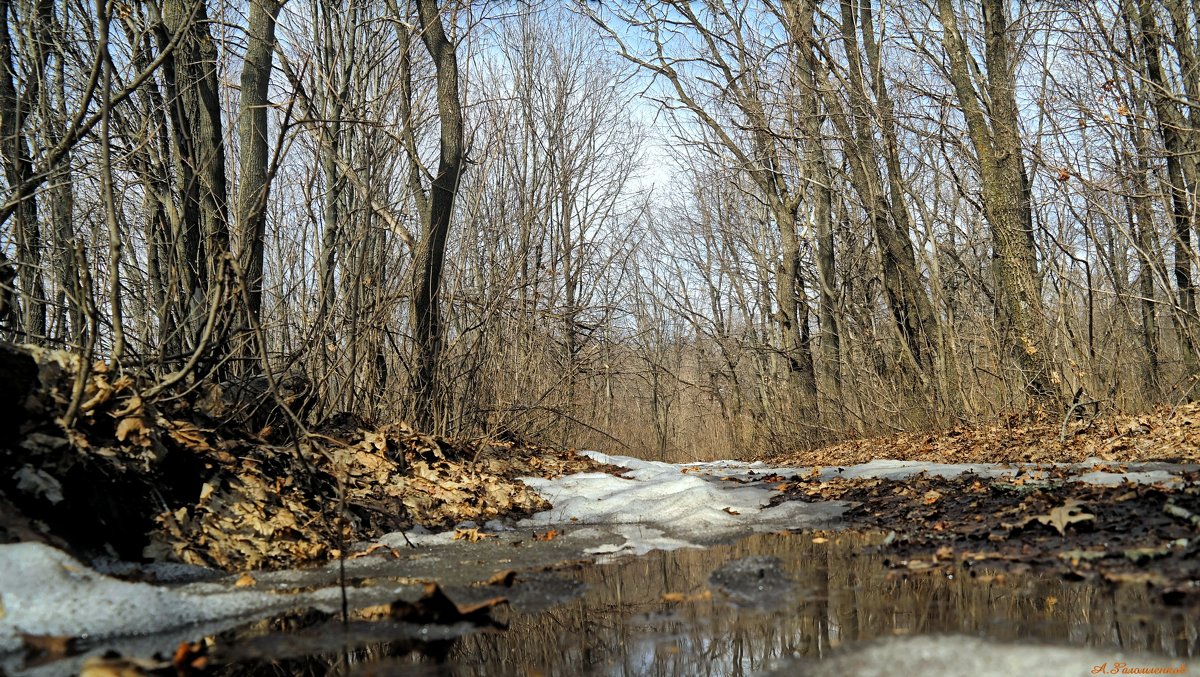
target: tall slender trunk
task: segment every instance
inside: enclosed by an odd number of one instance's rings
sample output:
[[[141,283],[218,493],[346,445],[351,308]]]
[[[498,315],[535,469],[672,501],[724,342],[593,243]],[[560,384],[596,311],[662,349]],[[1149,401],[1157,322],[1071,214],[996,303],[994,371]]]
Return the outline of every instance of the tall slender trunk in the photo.
[[[249,0],[249,13],[247,26],[248,42],[241,78],[241,98],[238,116],[239,156],[240,160],[237,211],[241,264],[248,290],[248,314],[253,325],[261,321],[266,216],[265,209],[270,188],[268,175],[269,147],[267,136],[269,99],[268,94],[275,42],[276,18],[282,5],[276,0]]]
[[[937,361],[937,319],[928,296],[921,283],[910,233],[911,221],[901,195],[895,188],[896,177],[890,176],[886,186],[877,158],[881,155],[872,121],[873,117],[858,36],[858,17],[853,0],[841,0],[841,32],[848,64],[850,116],[834,116],[851,148],[847,153],[852,169],[853,182],[872,224],[879,250],[885,291],[895,324],[919,379],[930,386]],[[886,130],[894,136],[890,143],[885,140],[883,156],[896,156],[894,129],[889,119]],[[880,74],[875,83],[875,94],[884,93],[878,103],[890,105]],[[900,171],[898,157],[887,162],[888,173],[898,175]],[[879,52],[871,39],[867,46],[877,62]],[[867,23],[861,27],[864,39],[869,39],[871,26]],[[882,111],[881,120],[893,111]],[[865,7],[866,17],[870,17],[870,9]]]
[[[17,92],[17,73],[14,66],[14,46],[9,20],[11,0],[0,0],[0,154],[7,184],[11,187],[20,185],[32,177],[32,165],[25,133],[25,119],[28,102],[24,100],[28,92]],[[29,194],[20,201],[15,210],[16,267],[18,272],[19,292],[16,299],[20,306],[20,328],[25,334],[24,340],[43,341],[46,335],[46,309],[44,284],[41,271],[41,238],[36,194]],[[37,86],[36,74],[29,86]]]
[[[163,0],[162,19],[166,34],[159,37],[161,50],[172,36],[179,36],[175,49],[164,63],[164,84],[173,137],[172,149],[181,199],[177,255],[184,283],[185,325],[194,342],[201,330],[210,287],[223,255],[229,251],[226,172],[217,76],[217,50],[211,36],[206,8],[203,0]]]
[[[793,37],[797,54],[799,86],[797,108],[798,126],[802,133],[802,153],[806,166],[803,172],[809,188],[812,222],[816,236],[819,303],[818,316],[823,336],[822,347],[822,359],[833,383],[835,400],[840,403],[842,399],[841,366],[841,341],[840,322],[835,311],[836,277],[832,214],[832,180],[821,130],[823,118],[820,107],[821,95],[818,89],[818,64],[811,40],[813,4],[807,4],[802,8],[794,5],[790,24],[796,28]]]
[[[441,309],[441,286],[445,252],[464,155],[463,120],[458,86],[458,65],[455,45],[450,42],[443,27],[437,0],[417,0],[422,39],[434,63],[437,83],[437,98],[440,126],[438,167],[430,186],[425,231],[414,256],[413,267],[415,278],[411,307],[417,354],[413,386],[415,398],[415,421],[422,430],[439,429],[437,414],[441,396],[438,378],[444,333]]]
[[[1140,48],[1145,67],[1146,78],[1151,90],[1151,99],[1166,152],[1167,173],[1170,192],[1168,208],[1173,217],[1174,229],[1173,275],[1176,286],[1178,327],[1189,373],[1195,373],[1200,367],[1200,352],[1197,345],[1196,292],[1191,270],[1194,256],[1191,235],[1193,215],[1191,207],[1190,192],[1196,185],[1196,164],[1190,154],[1196,150],[1184,135],[1186,123],[1177,105],[1164,75],[1160,56],[1162,36],[1154,14],[1154,8],[1150,0],[1138,0],[1136,4],[1130,3],[1126,10],[1137,17],[1141,40]]]

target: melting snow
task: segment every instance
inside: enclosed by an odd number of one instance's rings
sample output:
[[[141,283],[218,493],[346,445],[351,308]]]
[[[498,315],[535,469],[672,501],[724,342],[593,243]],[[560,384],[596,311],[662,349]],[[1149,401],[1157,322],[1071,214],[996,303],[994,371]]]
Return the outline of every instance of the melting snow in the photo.
[[[752,471],[765,473],[773,471],[762,464],[725,462],[679,465],[590,452],[580,452],[596,461],[626,468],[621,477],[603,473],[581,473],[553,479],[523,478],[526,482],[550,502],[554,507],[519,523],[531,527],[567,524],[608,525],[641,525],[641,529],[617,528],[612,535],[620,541],[588,550],[594,554],[643,554],[651,550],[697,547],[699,543],[750,533],[793,527],[816,527],[835,519],[845,507],[839,503],[804,504],[796,501],[769,508],[774,493],[767,485],[746,485],[721,479]]]
[[[20,634],[87,637],[147,634],[175,627],[258,612],[279,605],[278,597],[251,591],[224,592],[206,595],[193,595],[142,583],[128,583],[96,573],[61,551],[39,543],[19,543],[0,546],[0,654],[21,647]]]
[[[610,536],[615,542],[588,550],[594,554],[642,554],[654,549],[676,549],[750,533],[785,528],[814,528],[834,520],[845,507],[839,503],[805,503],[793,501],[769,508],[774,491],[759,479],[770,474],[808,477],[809,468],[774,468],[759,462],[720,461],[703,463],[673,464],[586,451],[580,453],[598,462],[625,468],[620,477],[603,473],[582,473],[553,479],[525,478],[525,482],[547,499],[554,507],[519,523],[531,527],[570,524],[603,525],[640,525],[641,529],[616,528]],[[821,482],[835,477],[901,479],[921,473],[950,478],[970,472],[989,479],[1020,474],[1032,478],[1049,478],[1048,466],[1029,464],[945,464],[913,461],[877,460],[854,466],[821,468],[817,476]],[[1072,480],[1107,485],[1128,481],[1139,483],[1173,483],[1181,479],[1162,464],[1123,464],[1130,471],[1122,473],[1094,470],[1103,462],[1096,460],[1079,464],[1059,464],[1079,472]]]

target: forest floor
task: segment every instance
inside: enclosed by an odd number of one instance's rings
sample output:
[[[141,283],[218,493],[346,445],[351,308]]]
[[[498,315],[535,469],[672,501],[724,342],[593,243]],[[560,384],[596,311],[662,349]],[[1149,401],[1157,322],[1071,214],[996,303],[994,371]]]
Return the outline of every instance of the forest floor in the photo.
[[[502,574],[499,585],[541,580],[538,569],[564,570],[563,562],[592,562],[576,572],[676,552],[702,552],[687,567],[708,576],[710,552],[750,553],[742,582],[759,591],[767,560],[795,568],[783,579],[819,574],[820,549],[840,542],[846,558],[906,580],[969,580],[985,587],[1032,580],[1086,581],[1077,589],[1134,589],[1149,599],[1149,614],[1171,609],[1190,618],[1200,606],[1200,405],[1180,405],[1143,414],[1065,420],[1040,414],[1009,417],[996,424],[853,441],[750,463],[724,462],[673,464],[549,448],[510,439],[452,439],[420,433],[403,424],[372,426],[346,416],[311,429],[289,424],[277,408],[250,408],[221,385],[185,382],[165,394],[97,362],[81,373],[78,360],[66,353],[0,345],[0,380],[27,386],[0,396],[0,545],[26,540],[58,549],[1,549],[0,582],[24,565],[32,578],[76,572],[97,558],[185,563],[234,573],[220,590],[237,595],[272,576],[261,570],[297,568],[325,577],[342,565],[373,581],[375,571],[426,584],[426,598],[384,604],[383,618],[410,624],[491,627],[489,608],[531,591],[485,589],[483,606],[450,603],[435,584],[468,572]],[[731,588],[718,572],[682,587],[647,592],[655,604],[709,604],[713,589]],[[0,630],[21,627],[19,609],[0,602]],[[155,568],[133,566],[133,579],[156,582]],[[69,624],[39,634],[73,636],[89,634]],[[161,669],[181,675],[179,653]],[[39,638],[28,634],[19,641],[32,654]],[[130,589],[138,595],[166,595],[157,587]],[[783,541],[800,542],[802,551],[776,550]],[[384,584],[371,594],[396,594]],[[71,620],[54,608],[49,618]],[[285,399],[277,392],[256,402]],[[892,589],[879,582],[880,600]]]
[[[489,527],[545,511],[551,504],[521,477],[554,478],[585,471],[625,472],[574,452],[503,439],[454,440],[418,432],[402,424],[374,427],[346,418],[315,429],[280,434],[287,422],[277,412],[235,411],[236,400],[217,385],[184,383],[168,395],[149,396],[146,386],[97,362],[81,376],[79,360],[65,352],[7,347],[0,366],[30,385],[0,404],[0,426],[8,427],[0,453],[0,542],[41,541],[79,555],[176,561],[231,571],[278,568],[330,561],[386,534],[413,528],[450,529],[465,540],[480,539]],[[842,501],[854,506],[843,516],[847,526],[889,531],[890,566],[913,571],[985,563],[1004,566],[1049,568],[1067,575],[1146,582],[1191,605],[1200,597],[1200,460],[1200,405],[1186,404],[1139,415],[1065,420],[1045,415],[1012,416],[996,424],[854,441],[766,460],[765,467],[807,469],[766,474],[753,481],[774,492],[772,503]],[[1015,476],[979,477],[965,467],[948,478],[925,473],[898,479],[830,476],[821,469],[844,467],[878,459],[950,464],[1016,464]],[[1085,460],[1091,471],[1142,471],[1152,462],[1174,464],[1169,480],[1101,486],[1071,479]],[[76,413],[68,426],[63,417],[74,401]]]
[[[813,467],[808,476],[814,478],[822,467],[844,467],[879,459],[950,464],[1012,464],[1018,471],[1011,477],[987,478],[968,472],[950,478],[924,473],[901,479],[832,477],[824,481],[797,476],[768,478],[781,492],[773,501],[850,501],[852,507],[844,516],[851,526],[888,532],[886,565],[910,572],[984,566],[1012,570],[1048,570],[1070,578],[1145,584],[1159,590],[1165,603],[1200,607],[1200,404],[1185,404],[1141,414],[1065,420],[1043,414],[1012,416],[997,424],[956,428],[938,433],[908,433],[840,443],[812,451],[768,458],[768,466]],[[1086,464],[1088,472],[1110,474],[1106,485],[1070,480],[1081,473],[1078,464]],[[1162,467],[1173,467],[1175,474],[1133,483],[1134,475]]]

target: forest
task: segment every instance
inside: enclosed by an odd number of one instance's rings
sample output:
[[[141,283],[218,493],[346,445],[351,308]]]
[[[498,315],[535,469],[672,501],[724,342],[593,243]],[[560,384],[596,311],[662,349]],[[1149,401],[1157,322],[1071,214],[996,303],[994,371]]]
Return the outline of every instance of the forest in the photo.
[[[0,0],[0,191],[3,339],[79,355],[81,384],[94,364],[136,382],[144,397],[179,391],[286,403],[288,428],[334,420],[407,421],[417,430],[462,437],[488,435],[667,459],[758,456],[865,436],[991,422],[1014,411],[1136,412],[1193,399],[1197,382],[1196,228],[1200,179],[1200,8],[1183,0],[927,0],[899,3],[815,0],[544,0],[162,0]],[[67,425],[84,405],[82,384],[67,398]]]

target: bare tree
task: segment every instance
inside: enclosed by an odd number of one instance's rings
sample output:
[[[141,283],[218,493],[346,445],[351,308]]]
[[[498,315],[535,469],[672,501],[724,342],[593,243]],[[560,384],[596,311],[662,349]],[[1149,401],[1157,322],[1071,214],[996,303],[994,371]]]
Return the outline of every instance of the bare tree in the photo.
[[[1059,394],[1045,330],[1042,297],[1038,280],[1029,177],[1026,171],[1016,96],[1016,63],[1015,36],[1009,21],[1007,4],[1001,0],[981,0],[986,78],[978,87],[971,67],[976,62],[959,27],[959,17],[952,0],[938,0],[939,15],[943,28],[943,43],[949,64],[949,75],[977,158],[983,211],[991,228],[997,312],[1010,326],[1006,343],[1024,372],[1025,390],[1031,399],[1055,402]]]

